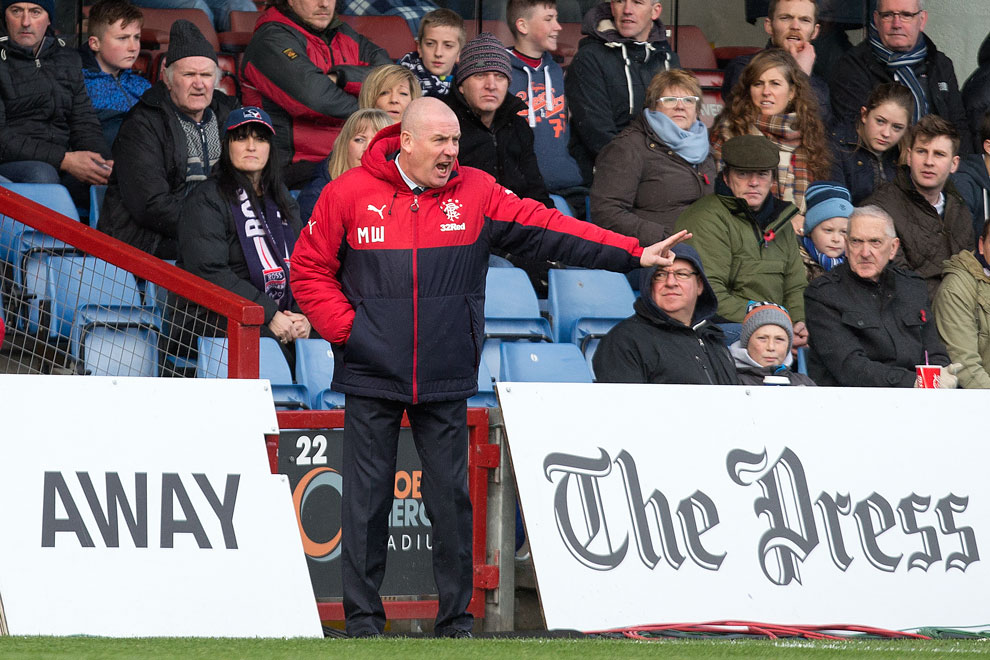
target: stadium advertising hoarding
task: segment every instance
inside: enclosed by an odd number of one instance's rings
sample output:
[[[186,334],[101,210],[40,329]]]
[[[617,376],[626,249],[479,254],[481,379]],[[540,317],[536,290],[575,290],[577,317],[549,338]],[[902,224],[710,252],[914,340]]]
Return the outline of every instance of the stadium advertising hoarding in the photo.
[[[562,385],[509,383],[497,387],[547,627],[592,630],[656,623],[745,620],[793,624],[861,624],[901,630],[926,625],[984,626],[990,578],[981,552],[990,531],[990,496],[981,411],[986,395],[973,391],[627,385]]]
[[[341,473],[343,429],[308,430],[282,431],[279,438],[279,473],[287,475],[292,489],[295,508],[314,591],[317,598],[342,599],[340,552],[342,479]],[[401,428],[399,438],[393,504],[390,512],[387,566],[381,590],[382,596],[419,596],[436,594],[436,589],[432,574],[432,529],[420,493],[422,474],[421,465],[409,428]]]
[[[214,379],[157,379],[56,376],[0,376],[6,414],[0,420],[0,597],[10,635],[195,636],[244,637],[323,637],[306,569],[286,477],[270,474],[263,434],[277,432],[275,413],[267,381]]]

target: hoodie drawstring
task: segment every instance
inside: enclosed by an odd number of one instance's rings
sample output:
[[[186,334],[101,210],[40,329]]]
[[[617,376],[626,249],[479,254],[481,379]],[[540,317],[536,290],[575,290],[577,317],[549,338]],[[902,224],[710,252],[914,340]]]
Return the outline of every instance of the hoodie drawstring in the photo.
[[[527,65],[523,64],[523,69],[526,73],[527,77],[527,101],[528,123],[531,128],[535,128],[537,123],[535,116],[534,105],[535,101],[532,84],[532,73],[536,72]],[[543,66],[544,82],[545,112],[548,117],[554,109],[554,92],[548,66]]]
[[[628,55],[625,43],[615,42],[606,42],[605,46],[615,48],[621,48],[622,56],[624,64],[624,70],[627,84],[629,115],[635,115],[633,86],[631,78],[630,69],[631,64]],[[649,48],[646,55],[649,56]]]

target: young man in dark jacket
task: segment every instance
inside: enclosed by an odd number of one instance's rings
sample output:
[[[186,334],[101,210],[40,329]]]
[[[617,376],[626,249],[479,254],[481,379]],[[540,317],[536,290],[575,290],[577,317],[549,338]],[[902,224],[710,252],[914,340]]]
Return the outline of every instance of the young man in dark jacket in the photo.
[[[982,236],[984,226],[990,219],[990,109],[988,109],[977,129],[976,135],[980,138],[978,153],[962,156],[956,173],[952,175],[951,180],[971,211],[973,218],[974,237]]]
[[[113,148],[116,166],[112,175],[101,212],[99,229],[110,235],[162,259],[177,259],[177,228],[182,202],[192,187],[207,177],[220,155],[223,121],[237,103],[214,88],[218,73],[216,53],[196,27],[188,21],[179,20],[172,25],[164,77],[152,86],[128,114],[122,124]]]
[[[399,426],[406,412],[423,466],[423,497],[433,526],[434,570],[439,596],[436,636],[469,637],[474,618],[466,611],[472,595],[471,510],[466,477],[468,450],[466,399],[475,393],[484,331],[484,293],[489,252],[498,246],[541,258],[564,258],[578,266],[619,270],[673,264],[669,250],[685,237],[681,234],[642,249],[633,238],[620,236],[516,196],[479,170],[457,164],[459,125],[454,113],[440,100],[427,97],[414,100],[405,111],[402,123],[379,131],[358,166],[329,183],[292,254],[292,288],[297,301],[317,332],[335,346],[334,391],[345,392],[347,413],[343,439],[342,564],[346,630],[354,637],[381,634],[386,614],[378,592],[384,578]]]
[[[92,107],[84,85],[79,54],[55,35],[51,28],[51,17],[55,7],[54,0],[15,2],[4,0],[5,35],[0,40],[0,111],[4,120],[0,123],[0,174],[14,181],[30,183],[62,183],[68,186],[77,202],[88,201],[86,184],[105,184],[112,168],[102,130]]]
[[[968,120],[971,134],[974,138],[975,153],[982,153],[980,136],[980,127],[984,117],[990,110],[990,32],[981,44],[977,57],[977,68],[969,77],[964,84],[961,91],[962,100]]]
[[[671,50],[666,38],[666,30],[660,19],[662,8],[659,0],[615,0],[592,7],[585,16],[582,27],[583,38],[564,78],[572,116],[570,151],[581,168],[584,180],[591,181],[595,159],[600,150],[642,110],[647,86],[654,75],[660,70],[680,67],[679,59]]]
[[[871,91],[881,83],[898,82],[910,88],[915,98],[915,121],[928,114],[939,115],[958,127],[962,137],[962,153],[970,153],[972,149],[970,133],[952,61],[938,49],[923,31],[927,21],[927,12],[922,9],[920,0],[879,0],[869,31],[869,37],[846,53],[839,62],[829,84],[835,121],[839,123],[852,123],[856,121]]]
[[[314,167],[329,154],[344,122],[358,107],[357,99],[361,86],[371,67],[393,63],[385,51],[341,21],[335,12],[336,0],[274,0],[258,21],[255,32],[244,53],[241,69],[244,104],[263,108],[272,117],[276,131],[276,143],[282,162],[286,183],[290,188],[310,180]]]
[[[960,142],[960,135],[951,124],[937,115],[927,115],[913,126],[907,139],[908,151],[907,164],[899,169],[894,181],[883,184],[865,203],[877,205],[893,217],[901,248],[894,263],[914,271],[927,281],[929,292],[929,300],[933,300],[941,282],[943,262],[962,250],[974,248],[975,240],[971,211],[950,180],[949,175],[957,169],[960,159],[957,153]]]
[[[811,43],[818,35],[820,29],[818,0],[771,0],[768,10],[769,14],[764,20],[764,29],[770,38],[765,48],[782,48],[792,54],[802,71],[808,76],[811,87],[819,104],[820,118],[827,127],[831,124],[832,116],[830,95],[827,81],[813,72],[816,59],[815,46]],[[730,105],[733,91],[741,76],[743,71],[752,59],[754,55],[743,55],[734,59],[726,66],[722,89],[722,98],[725,105]]]
[[[738,378],[722,331],[712,321],[717,311],[717,299],[705,275],[700,256],[695,249],[683,243],[673,248],[674,265],[642,270],[640,296],[634,303],[635,314],[618,324],[602,339],[593,359],[597,382],[623,383],[700,384],[738,384]]]

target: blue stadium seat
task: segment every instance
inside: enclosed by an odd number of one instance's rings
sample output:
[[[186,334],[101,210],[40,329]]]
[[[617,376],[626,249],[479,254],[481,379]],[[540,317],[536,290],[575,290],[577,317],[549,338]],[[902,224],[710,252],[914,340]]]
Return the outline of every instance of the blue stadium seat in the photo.
[[[151,308],[142,308],[140,295],[134,275],[98,258],[72,255],[64,256],[45,256],[40,257],[46,274],[48,317],[44,326],[50,337],[57,339],[70,337],[77,310],[83,310],[98,323],[113,323],[115,309],[120,315],[120,323],[127,324],[142,316],[131,309],[136,308],[147,314],[149,322],[152,317]]]
[[[296,339],[296,361],[295,368],[296,382],[305,386],[312,395],[311,404],[312,409],[331,409],[344,407],[344,395],[330,389],[333,374],[334,358],[330,343],[323,339]]]
[[[549,195],[555,206],[556,210],[565,215],[572,217],[576,217],[567,201],[561,195],[553,194]]]
[[[483,359],[487,361],[490,372],[494,374],[500,373],[499,365],[500,357],[498,346],[504,341],[552,341],[550,325],[540,314],[537,298],[527,274],[520,268],[493,268],[488,271],[486,286],[485,319],[485,340],[483,350]]]
[[[309,409],[311,400],[307,388],[303,385],[297,385],[293,383],[291,371],[278,341],[270,337],[261,337],[259,341],[259,377],[268,379],[271,383],[273,398],[277,407],[288,408],[297,408]]]
[[[92,185],[90,188],[90,198],[89,223],[92,228],[97,228],[99,216],[107,189],[107,185]]]
[[[47,270],[40,258],[46,254],[76,254],[76,249],[8,216],[2,215],[0,219],[0,260],[11,264],[14,285],[12,291],[13,303],[23,317],[16,320],[16,326],[32,333],[37,331],[37,317],[39,305],[45,298],[48,289],[46,280]],[[72,220],[79,221],[78,212],[66,188],[57,184],[3,183],[4,187],[67,217]]]
[[[601,337],[617,322],[632,314],[635,297],[626,277],[622,274],[598,270],[570,269],[551,269],[549,273],[548,292],[548,307],[555,341],[572,343],[581,346],[590,338]]]
[[[807,347],[797,348],[796,372],[808,376],[807,359]]]
[[[271,384],[273,400],[277,408],[290,409],[309,408],[310,396],[305,386],[293,384],[290,370],[277,341],[269,337],[262,337],[259,341],[259,378],[268,379]],[[198,337],[197,377],[208,378],[227,378],[228,338],[210,337]]]
[[[486,362],[482,360],[479,365],[478,376],[478,393],[468,399],[467,403],[468,407],[497,407],[498,404],[494,389],[494,384],[492,376]]]
[[[200,378],[227,378],[227,339],[219,337],[199,337],[197,343],[197,357],[196,376]]]
[[[511,268],[513,265],[509,260],[503,257],[493,254],[489,254],[488,264],[489,268],[498,267],[498,268],[505,267]]]
[[[568,343],[554,344],[542,344],[515,342],[501,344],[501,374],[500,381],[517,382],[566,382],[589,383],[593,382],[592,375],[583,356],[577,346]]]
[[[155,377],[159,375],[158,345],[159,331],[153,311],[143,307],[104,307],[96,305],[82,305],[76,312],[71,333],[71,355],[77,359],[76,372],[87,375]]]

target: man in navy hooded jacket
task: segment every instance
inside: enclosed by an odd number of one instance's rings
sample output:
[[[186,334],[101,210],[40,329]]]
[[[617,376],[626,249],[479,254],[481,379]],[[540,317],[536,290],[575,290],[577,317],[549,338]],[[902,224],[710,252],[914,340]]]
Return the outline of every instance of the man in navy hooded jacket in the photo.
[[[672,249],[675,258],[674,265],[643,269],[639,297],[634,304],[634,315],[619,323],[602,339],[593,359],[597,382],[628,383],[699,384],[739,384],[731,356],[723,341],[723,331],[711,321],[717,313],[717,298],[705,276],[700,257],[694,247],[681,243]]]

